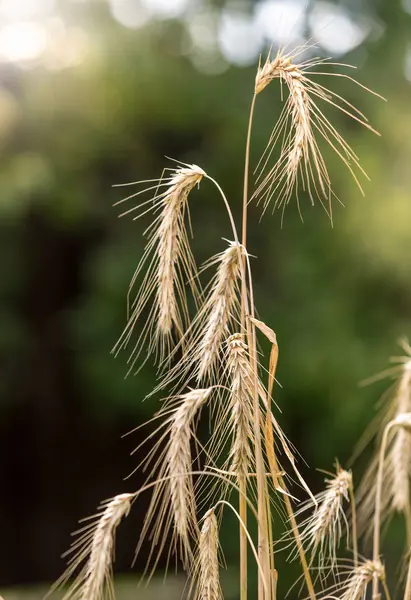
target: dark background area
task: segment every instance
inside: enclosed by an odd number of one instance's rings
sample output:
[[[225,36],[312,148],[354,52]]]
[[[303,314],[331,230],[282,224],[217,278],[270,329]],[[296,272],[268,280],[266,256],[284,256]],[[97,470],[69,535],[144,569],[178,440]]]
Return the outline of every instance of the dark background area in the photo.
[[[91,513],[102,499],[137,488],[144,478],[138,474],[123,482],[139,459],[128,455],[143,435],[120,436],[153,415],[156,400],[142,401],[155,384],[155,369],[149,362],[136,377],[127,377],[126,353],[114,359],[110,352],[125,323],[125,301],[129,281],[143,251],[145,221],[117,220],[118,210],[112,207],[123,192],[112,184],[160,176],[168,156],[201,166],[222,184],[239,223],[246,125],[258,57],[272,43],[293,45],[314,35],[319,53],[359,67],[354,77],[389,100],[386,104],[344,78],[327,78],[326,84],[364,112],[383,137],[378,138],[337,111],[324,107],[327,115],[359,155],[372,182],[364,182],[365,199],[335,156],[323,148],[335,190],[345,207],[335,204],[333,228],[319,205],[312,208],[308,199],[302,199],[304,224],[292,200],[281,229],[280,213],[266,215],[260,223],[260,208],[250,207],[249,252],[257,257],[253,262],[256,298],[260,316],[276,330],[280,348],[278,401],[282,427],[310,466],[301,469],[315,491],[322,488],[324,476],[314,468],[331,469],[336,456],[344,464],[372,414],[385,383],[361,389],[358,382],[385,367],[389,355],[398,354],[397,337],[411,334],[411,249],[411,2],[392,0],[213,2],[205,0],[65,0],[3,0],[0,4],[0,194],[2,275],[0,281],[0,457],[0,583],[2,587],[52,581],[64,570],[61,558],[78,519]],[[222,248],[221,238],[231,234],[220,200],[211,185],[204,182],[191,205],[194,232],[193,249],[199,264]],[[256,165],[282,107],[279,86],[274,85],[258,99],[252,148],[252,165]],[[119,535],[117,563],[120,572],[128,571],[145,505],[141,500]],[[396,523],[387,543],[388,560],[402,551],[401,525]],[[237,562],[236,533],[229,536],[229,520],[225,554],[232,573]],[[143,569],[144,552],[133,572]]]

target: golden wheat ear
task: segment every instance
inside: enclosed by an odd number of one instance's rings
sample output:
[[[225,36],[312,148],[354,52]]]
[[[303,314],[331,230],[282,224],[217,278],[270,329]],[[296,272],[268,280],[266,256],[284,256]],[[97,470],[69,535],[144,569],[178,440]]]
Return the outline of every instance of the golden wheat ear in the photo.
[[[130,283],[129,296],[142,275],[143,279],[134,298],[128,307],[128,320],[125,328],[113,350],[116,355],[120,349],[126,348],[132,338],[140,317],[146,315],[145,322],[141,332],[137,337],[129,358],[130,370],[134,367],[148,340],[148,353],[156,353],[158,361],[162,363],[169,355],[176,342],[181,339],[189,324],[186,290],[188,285],[197,303],[200,295],[195,261],[191,251],[185,222],[188,209],[188,198],[190,193],[206,174],[198,165],[185,165],[172,170],[171,175],[159,180],[153,185],[134,194],[124,200],[131,199],[145,192],[155,190],[154,195],[149,201],[127,211],[123,215],[139,209],[136,219],[150,211],[157,215],[147,231],[148,241],[143,255]]]
[[[274,198],[273,210],[280,208],[284,210],[295,192],[301,216],[299,194],[301,190],[307,192],[312,204],[318,198],[331,220],[332,216],[332,199],[336,197],[332,189],[330,177],[317,138],[322,139],[339,157],[351,174],[363,195],[358,173],[368,178],[360,163],[358,157],[342,136],[327,118],[318,105],[318,100],[334,107],[373,132],[377,133],[368,123],[366,117],[346,100],[312,79],[312,76],[341,76],[357,83],[354,79],[342,73],[320,72],[312,70],[317,67],[334,64],[325,59],[315,58],[299,62],[298,57],[305,48],[301,47],[287,54],[280,50],[272,61],[269,56],[265,63],[258,68],[255,85],[255,95],[261,93],[273,80],[277,79],[286,84],[289,94],[279,119],[273,130],[265,151],[258,166],[257,189],[252,197],[262,202],[264,212]],[[280,155],[273,166],[269,165],[274,148],[280,143]]]
[[[352,487],[352,474],[337,465],[337,471],[334,477],[326,480],[326,488],[315,496],[317,506],[310,500],[305,502],[295,514],[296,518],[305,516],[299,526],[301,540],[306,550],[310,552],[312,561],[317,557],[320,565],[328,564],[332,571],[336,565],[336,553],[345,530],[348,538],[349,529],[344,507],[344,503],[348,503],[350,491]],[[307,510],[312,513],[307,517]]]
[[[386,600],[390,600],[386,584],[384,566],[380,560],[364,560],[355,567],[348,563],[340,563],[338,570],[338,578],[336,583],[332,584],[329,588],[325,589],[319,597],[320,600],[337,597],[343,600],[365,600],[370,584],[375,584],[377,591],[380,583],[385,593]]]
[[[223,600],[223,596],[220,583],[218,555],[219,545],[219,536],[217,519],[212,508],[204,515],[200,535],[198,555],[198,587],[196,591],[196,597],[199,600]]]
[[[106,598],[114,599],[113,574],[113,564],[115,537],[116,530],[122,518],[128,515],[134,495],[126,493],[115,496],[113,499],[103,502],[98,513],[82,521],[91,521],[73,534],[77,536],[70,549],[65,555],[71,555],[67,570],[51,589],[49,594],[67,583],[80,567],[80,571],[64,596],[64,600],[102,600]]]
[[[214,385],[218,380],[218,375],[224,368],[224,344],[234,328],[238,328],[240,321],[241,304],[240,293],[242,261],[247,254],[243,245],[234,241],[229,241],[228,246],[224,251],[214,256],[203,265],[202,271],[210,267],[217,266],[215,274],[209,285],[204,302],[194,319],[183,340],[184,350],[182,357],[174,367],[170,369],[153,393],[174,383],[173,390],[180,389],[188,384],[191,379],[195,379],[198,385]]]
[[[153,574],[161,554],[167,547],[168,561],[173,553],[182,561],[184,569],[188,570],[193,558],[193,547],[198,544],[199,532],[197,523],[196,504],[192,475],[193,467],[192,446],[196,439],[194,431],[196,420],[199,416],[202,408],[209,399],[213,388],[193,390],[167,401],[165,408],[160,411],[159,416],[165,415],[165,419],[160,428],[164,429],[154,449],[150,453],[144,463],[144,468],[152,470],[149,481],[154,488],[149,508],[145,518],[142,531],[136,551],[136,556],[140,551],[144,540],[149,539],[152,544],[145,573]],[[168,537],[171,536],[171,542],[168,547]]]
[[[372,378],[376,380],[387,376],[397,378],[394,383],[383,396],[383,407],[373,425],[369,435],[364,438],[367,440],[374,435],[377,443],[377,449],[365,474],[358,488],[357,496],[359,531],[369,537],[372,533],[372,520],[374,509],[376,486],[376,476],[379,462],[378,451],[383,432],[389,422],[404,414],[411,412],[411,351],[407,341],[402,341],[401,346],[407,354],[399,357],[392,357],[392,362],[397,362],[395,366]],[[411,432],[403,427],[396,427],[391,429],[387,443],[387,450],[385,454],[383,467],[384,475],[384,484],[381,495],[381,523],[387,522],[396,511],[402,513],[406,519],[408,542],[411,543]]]

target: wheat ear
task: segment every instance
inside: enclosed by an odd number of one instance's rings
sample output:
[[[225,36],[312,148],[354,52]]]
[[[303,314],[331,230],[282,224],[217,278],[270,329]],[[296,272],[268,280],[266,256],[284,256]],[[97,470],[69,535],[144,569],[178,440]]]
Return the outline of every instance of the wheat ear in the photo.
[[[199,575],[198,600],[221,600],[223,599],[219,576],[218,549],[219,545],[217,520],[212,508],[207,512],[203,518],[203,523],[201,530],[199,544]]]
[[[113,599],[114,595],[112,577],[112,567],[114,551],[115,534],[118,526],[123,517],[128,515],[134,495],[126,493],[116,496],[112,499],[101,504],[101,509],[89,524],[74,533],[79,536],[65,555],[74,554],[70,560],[68,569],[53,587],[51,591],[63,585],[85,560],[86,563],[65,595],[63,600],[102,600],[106,593]]]
[[[385,570],[383,564],[378,560],[366,560],[352,570],[347,580],[344,584],[341,600],[365,600],[368,585],[373,581],[379,581],[385,584]]]
[[[384,472],[385,484],[381,492],[381,523],[385,522],[395,511],[403,513],[407,522],[407,528],[408,542],[411,543],[410,492],[411,470],[411,433],[403,427],[391,428],[384,460]],[[386,406],[382,415],[378,416],[378,430],[377,441],[381,441],[382,434],[388,423],[402,414],[411,412],[411,350],[406,342],[402,342],[402,346],[407,353],[406,356],[396,357],[392,360],[401,363],[371,379],[374,380],[387,376],[396,376],[397,380],[386,393]],[[372,530],[370,525],[374,511],[374,504],[379,457],[377,452],[371,462],[359,487],[357,497],[360,530],[370,535]]]
[[[348,501],[350,488],[352,488],[352,474],[337,465],[337,474],[331,479],[326,479],[326,489],[316,495],[317,508],[310,499],[302,508],[297,511],[296,516],[304,514],[306,510],[314,508],[314,512],[300,524],[300,530],[301,540],[311,552],[313,557],[318,553],[320,563],[324,564],[328,560],[332,569],[336,562],[336,551],[345,527],[348,535],[348,525],[344,510],[344,501]]]
[[[237,475],[240,480],[248,477],[253,460],[253,443],[254,437],[253,424],[253,382],[250,362],[246,345],[241,334],[234,334],[227,340],[227,370],[231,378],[230,393],[230,417],[232,436],[232,441],[229,453],[229,462],[228,469]]]
[[[260,182],[253,196],[263,200],[265,210],[274,195],[278,195],[273,206],[285,208],[295,190],[299,207],[299,177],[301,181],[301,186],[309,195],[313,205],[316,196],[331,218],[331,199],[333,195],[329,174],[315,135],[318,134],[337,154],[348,169],[362,193],[362,188],[357,176],[356,170],[366,176],[355,153],[343,138],[327,119],[317,104],[317,99],[332,105],[375,133],[362,113],[341,97],[330,92],[325,87],[310,79],[310,75],[333,75],[333,73],[311,71],[316,67],[326,64],[327,60],[315,58],[298,62],[298,58],[309,46],[303,46],[287,54],[280,50],[272,61],[269,56],[264,64],[258,68],[255,85],[255,95],[261,93],[273,79],[278,79],[288,87],[289,95],[280,117],[272,133],[265,152],[260,162]],[[274,148],[282,138],[280,157],[264,177],[263,176]],[[353,81],[351,77],[344,74],[338,74]]]
[[[380,557],[380,534],[382,507],[382,494],[383,486],[388,484],[384,480],[384,473],[385,459],[390,436],[392,430],[403,429],[408,432],[411,432],[411,412],[397,415],[396,418],[389,422],[385,427],[381,442],[379,453],[378,471],[375,486],[376,490],[375,495],[375,504],[373,524],[374,528],[373,543],[373,558],[375,562]],[[375,579],[373,582],[373,596],[376,596],[378,589],[378,583]]]
[[[242,271],[241,261],[246,254],[246,250],[240,243],[231,241],[225,251],[214,256],[203,265],[202,270],[218,265],[215,274],[209,285],[208,293],[203,304],[181,342],[180,347],[184,346],[184,352],[174,367],[169,370],[152,394],[174,383],[173,391],[180,389],[186,385],[192,377],[196,378],[198,384],[213,385],[217,380],[216,375],[221,364],[223,344],[229,336],[234,325],[239,323],[240,315],[240,295],[239,291]]]
[[[128,345],[138,320],[146,309],[149,310],[146,325],[136,341],[129,360],[133,367],[148,337],[149,341],[149,352],[157,352],[160,362],[169,355],[175,339],[180,339],[189,323],[186,295],[186,286],[190,287],[196,300],[199,296],[196,265],[190,247],[185,222],[185,216],[188,209],[188,195],[206,174],[198,165],[188,165],[173,170],[171,177],[158,181],[156,188],[156,194],[150,202],[150,210],[160,213],[147,231],[150,238],[130,285],[130,294],[141,272],[145,272],[144,278],[131,305],[127,324],[113,351],[117,352]],[[166,189],[158,193],[159,187],[165,185]]]
[[[410,510],[410,488],[411,466],[411,434],[408,428],[403,427],[399,427],[394,430],[394,437],[386,461],[386,468],[389,472],[392,479],[392,509],[405,514]],[[397,410],[397,418],[411,410],[411,361],[404,366],[404,372],[399,382],[397,396],[398,409]]]
[[[204,389],[193,390],[185,394],[183,401],[174,414],[170,432],[170,440],[167,458],[169,473],[174,476],[170,481],[170,493],[176,531],[186,547],[189,547],[189,539],[190,523],[195,517],[195,500],[191,475],[189,474],[192,469],[191,448],[191,433],[193,421],[202,406],[208,398],[212,388]]]
[[[229,247],[218,257],[219,267],[209,296],[204,311],[204,324],[198,347],[198,363],[197,380],[201,380],[212,371],[217,362],[220,350],[223,342],[229,332],[229,326],[238,314],[240,300],[238,292],[241,267],[241,262],[245,253],[245,249],[240,243],[230,242]]]
[[[136,551],[136,555],[140,552],[143,542],[148,537],[151,541],[151,551],[147,561],[146,573],[149,568],[151,577],[166,543],[168,535],[171,529],[173,541],[169,553],[174,549],[175,553],[181,557],[184,567],[188,567],[193,556],[192,543],[197,543],[199,533],[197,524],[196,507],[192,473],[192,453],[191,446],[195,439],[193,430],[195,418],[199,416],[202,407],[212,392],[211,388],[193,390],[168,400],[155,418],[165,418],[159,428],[149,436],[148,441],[157,433],[163,430],[156,444],[144,461],[144,470],[150,467],[151,473],[149,479],[154,487],[153,493]]]

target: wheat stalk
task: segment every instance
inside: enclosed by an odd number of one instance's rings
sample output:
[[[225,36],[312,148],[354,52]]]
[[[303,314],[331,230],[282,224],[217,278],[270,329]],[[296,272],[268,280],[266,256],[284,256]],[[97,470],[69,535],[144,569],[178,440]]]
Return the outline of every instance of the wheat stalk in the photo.
[[[96,522],[84,527],[72,549],[76,554],[65,576],[70,576],[82,562],[87,561],[68,594],[73,600],[103,600],[105,591],[112,595],[112,568],[115,531],[122,517],[128,513],[133,498],[142,491],[154,490],[136,550],[137,554],[147,536],[151,541],[148,565],[154,560],[153,573],[172,528],[172,542],[168,549],[168,559],[173,549],[181,556],[184,568],[195,577],[198,600],[223,600],[219,579],[219,532],[215,513],[217,506],[229,506],[240,522],[240,600],[247,600],[247,541],[254,554],[258,571],[258,600],[276,600],[277,576],[269,481],[285,502],[311,600],[316,597],[303,544],[320,560],[319,569],[336,564],[336,549],[347,524],[343,503],[353,496],[351,473],[338,467],[335,477],[327,481],[326,489],[314,498],[296,467],[294,453],[271,410],[278,351],[275,332],[256,317],[252,276],[247,249],[248,174],[253,114],[256,97],[276,78],[288,88],[288,97],[262,158],[255,197],[263,200],[264,210],[275,195],[274,207],[285,207],[295,191],[299,207],[299,187],[305,188],[313,204],[317,197],[331,216],[332,185],[317,139],[322,138],[339,156],[362,191],[356,172],[363,172],[357,156],[317,106],[318,99],[329,104],[373,131],[363,114],[339,96],[312,80],[315,68],[327,62],[323,59],[298,60],[307,44],[288,54],[282,50],[259,65],[250,113],[246,147],[241,238],[238,234],[230,205],[219,184],[197,166],[184,164],[172,170],[170,176],[150,182],[154,185],[129,196],[124,201],[154,189],[154,197],[122,214],[138,211],[136,219],[153,210],[156,216],[147,231],[148,243],[130,285],[130,294],[142,273],[143,280],[128,310],[128,323],[113,351],[126,348],[142,315],[147,322],[136,341],[129,360],[132,369],[148,339],[148,352],[156,352],[163,378],[156,390],[171,383],[188,385],[192,379],[200,388],[168,397],[155,417],[161,424],[142,444],[160,435],[142,464],[152,470],[147,482],[136,494],[123,494],[104,504]],[[190,287],[198,308],[198,274],[189,243],[185,222],[190,192],[206,176],[218,189],[228,213],[234,241],[204,266],[217,266],[202,305],[193,320],[189,316],[185,287]],[[384,568],[379,558],[379,529],[378,525],[373,559],[357,564],[357,552],[354,548],[354,567],[348,573],[348,579],[335,587],[342,600],[363,600],[371,580],[376,600],[380,581],[387,596]],[[407,438],[398,436],[390,440],[387,470],[392,481],[408,484],[391,503],[397,508],[409,502],[409,463]],[[300,536],[275,445],[288,459],[302,486],[312,499],[300,510],[316,509],[303,523]],[[210,476],[239,492],[239,512],[222,497],[204,515],[200,531],[197,515],[198,498]],[[410,400],[411,360],[402,365],[404,372],[399,388],[395,426],[407,435],[411,426]],[[213,429],[208,443],[202,446],[195,436],[195,422],[214,387],[218,388],[218,406],[209,412]],[[266,389],[259,378],[264,368],[257,355],[257,327],[272,343]],[[254,544],[247,526],[248,511],[256,517],[258,542]],[[193,447],[199,450],[197,458],[206,456],[206,467],[193,470]],[[281,140],[280,157],[270,169],[269,162],[274,147]],[[376,489],[380,490],[384,465],[381,461]],[[225,450],[223,469],[213,462]],[[378,523],[379,505],[377,496],[374,518]],[[211,495],[221,486],[211,485],[207,493]],[[395,474],[392,466],[404,460]],[[384,459],[386,436],[380,452]],[[194,487],[193,476],[201,475]]]

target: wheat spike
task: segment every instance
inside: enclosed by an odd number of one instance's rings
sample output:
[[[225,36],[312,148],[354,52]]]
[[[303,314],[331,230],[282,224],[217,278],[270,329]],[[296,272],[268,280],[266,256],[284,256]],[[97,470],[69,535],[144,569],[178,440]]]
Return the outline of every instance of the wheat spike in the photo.
[[[253,460],[254,423],[253,418],[253,383],[252,372],[246,344],[239,333],[231,335],[227,342],[227,370],[231,380],[230,391],[230,415],[232,438],[228,461],[228,469],[239,477],[245,479],[249,473]]]
[[[380,561],[367,560],[353,569],[348,579],[344,584],[341,600],[365,600],[368,585],[369,585],[375,576],[380,581],[385,581],[385,572],[384,567]]]
[[[190,472],[192,468],[191,449],[190,445],[192,424],[199,410],[211,393],[211,388],[193,390],[185,395],[183,401],[174,414],[170,432],[170,440],[167,458],[169,472],[173,477],[170,481],[170,493],[175,525],[178,535],[183,541],[185,545],[189,546],[189,538],[190,522],[195,516],[195,499]]]
[[[245,249],[240,243],[230,242],[229,247],[212,261],[219,263],[218,270],[212,285],[211,292],[206,302],[203,313],[204,324],[199,339],[199,343],[195,352],[197,363],[197,380],[200,381],[213,370],[217,362],[221,347],[229,332],[230,323],[236,320],[239,308],[239,280],[242,259],[245,255]]]
[[[393,427],[389,434],[383,467],[384,481],[381,498],[381,523],[385,522],[395,511],[403,513],[409,521],[410,517],[411,503],[410,497],[411,467],[411,433],[406,427]],[[389,422],[404,414],[411,412],[411,350],[406,342],[400,342],[406,352],[405,356],[393,358],[399,365],[387,370],[376,378],[381,378],[386,375],[397,377],[396,383],[385,393],[387,405],[378,417],[378,429],[377,440],[379,444],[383,430]],[[378,454],[375,454],[359,486],[357,496],[360,531],[370,534],[372,530],[372,516],[374,511],[376,474],[378,467]],[[411,522],[406,526],[411,528]]]
[[[199,295],[196,266],[190,247],[185,222],[185,216],[188,209],[188,195],[206,174],[198,165],[187,165],[173,170],[171,176],[157,182],[157,186],[153,186],[156,190],[154,198],[150,202],[150,210],[160,213],[147,231],[149,239],[142,258],[131,281],[129,295],[140,274],[145,273],[144,278],[131,305],[127,325],[113,350],[116,354],[121,348],[126,348],[132,336],[138,321],[144,311],[149,310],[146,324],[138,338],[131,353],[129,361],[133,369],[147,338],[149,342],[149,352],[157,352],[160,363],[169,355],[176,339],[180,340],[189,324],[186,296],[186,286],[190,287],[196,301]],[[165,186],[165,191],[158,191],[160,186]]]
[[[350,172],[361,192],[363,191],[355,170],[367,177],[359,162],[358,157],[343,138],[327,119],[317,104],[318,99],[335,107],[375,133],[362,113],[341,97],[332,93],[320,84],[310,79],[310,75],[333,75],[333,73],[311,71],[316,67],[327,63],[326,59],[313,58],[302,62],[297,57],[309,46],[303,46],[287,54],[280,50],[272,61],[269,55],[264,64],[258,68],[255,85],[255,94],[261,93],[272,80],[277,79],[286,84],[289,94],[280,117],[272,133],[267,147],[259,164],[260,172],[258,179],[259,183],[253,197],[263,201],[264,212],[275,195],[274,209],[279,208],[285,209],[295,190],[299,209],[299,179],[302,187],[308,194],[313,205],[315,196],[319,200],[331,219],[331,200],[334,195],[326,165],[317,141],[316,135],[323,139],[337,154]],[[274,148],[281,139],[280,157],[264,177],[265,171]],[[344,74],[338,74],[353,81],[351,77]]]
[[[396,427],[393,432],[393,440],[389,452],[387,453],[386,466],[392,478],[392,498],[391,503],[394,510],[405,513],[410,509],[410,488],[411,466],[411,432],[406,427]],[[400,380],[398,388],[398,403],[397,418],[411,410],[411,361],[405,364],[404,373]]]
[[[223,600],[219,577],[218,550],[219,545],[218,534],[218,524],[213,510],[209,510],[204,517],[200,535],[199,548],[199,575],[198,600]]]
[[[221,365],[222,351],[224,342],[230,334],[234,324],[238,326],[240,319],[240,300],[241,264],[246,252],[245,248],[238,242],[230,242],[226,250],[214,256],[203,265],[202,271],[217,264],[217,270],[209,285],[209,291],[204,302],[180,344],[175,350],[180,350],[184,345],[184,351],[175,366],[168,371],[152,393],[153,394],[174,383],[173,392],[183,389],[192,377],[196,378],[197,384],[206,385],[214,385],[218,369]]]
[[[114,598],[114,591],[112,579],[112,566],[114,550],[115,532],[122,518],[128,515],[134,494],[125,493],[116,496],[112,499],[102,503],[100,512],[94,517],[92,522],[75,532],[78,536],[71,548],[66,554],[74,554],[70,560],[68,569],[53,587],[52,591],[64,584],[83,562],[87,561],[65,595],[63,600],[102,600],[107,597]]]
[[[346,527],[348,533],[348,525],[344,510],[344,501],[349,501],[349,491],[352,485],[352,474],[337,465],[337,474],[331,479],[326,479],[326,489],[316,495],[317,506],[312,514],[302,522],[299,528],[302,541],[311,552],[313,557],[318,553],[319,560],[321,564],[329,563],[331,568],[334,568],[336,560],[336,552],[343,533],[343,528]],[[303,514],[308,510],[314,509],[314,503],[310,500],[302,508],[297,511],[296,516]]]
[[[173,541],[172,548],[181,558],[185,567],[188,567],[193,556],[192,542],[198,543],[198,533],[196,510],[196,501],[194,492],[192,472],[192,442],[196,440],[193,431],[194,420],[199,416],[202,407],[212,393],[212,388],[191,390],[168,401],[158,414],[156,418],[166,417],[159,429],[164,429],[155,447],[144,462],[145,469],[151,468],[153,474],[149,478],[155,485],[150,505],[145,519],[136,554],[140,551],[143,541],[148,537],[153,543],[147,566],[151,563],[153,573],[171,528]],[[160,449],[160,453],[156,456],[156,449]],[[155,463],[151,464],[154,457]],[[153,433],[148,439],[152,439]]]

